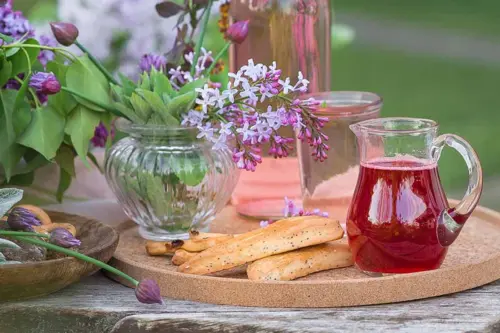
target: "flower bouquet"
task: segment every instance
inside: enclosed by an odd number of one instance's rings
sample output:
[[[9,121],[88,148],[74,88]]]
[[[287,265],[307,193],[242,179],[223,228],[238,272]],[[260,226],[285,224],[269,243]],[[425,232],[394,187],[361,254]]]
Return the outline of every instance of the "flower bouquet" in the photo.
[[[31,37],[32,30],[0,35],[0,83],[4,88],[0,93],[2,112],[0,127],[5,142],[0,151],[0,159],[7,183],[32,180],[34,170],[47,163],[57,163],[61,171],[57,196],[62,196],[74,176],[74,159],[77,155],[87,164],[95,160],[89,150],[89,144],[98,126],[103,126],[109,134],[116,119],[117,129],[129,134],[108,150],[105,166],[106,177],[127,214],[141,226],[141,235],[153,239],[181,238],[192,226],[203,230],[227,201],[236,183],[235,168],[253,171],[261,161],[261,145],[269,142],[271,155],[277,158],[288,157],[294,139],[280,136],[277,131],[282,127],[294,128],[299,139],[306,141],[313,147],[313,155],[319,162],[327,158],[328,137],[320,131],[327,120],[313,114],[319,103],[313,99],[301,100],[296,95],[307,91],[308,82],[299,72],[297,82],[282,76],[276,64],[256,64],[251,60],[237,72],[229,74],[230,82],[224,87],[210,79],[221,70],[221,59],[231,43],[242,43],[248,32],[248,21],[240,21],[223,28],[226,44],[216,56],[202,47],[214,0],[186,1],[181,5],[167,0],[155,6],[162,17],[190,17],[190,26],[179,19],[176,42],[172,50],[164,54],[145,54],[139,63],[143,73],[137,82],[119,74],[115,78],[78,40],[78,29],[70,23],[52,23],[51,27],[57,41],[64,46],[76,45],[84,54],[78,57],[63,47],[44,45]],[[194,40],[193,29],[199,29],[199,39]],[[9,1],[2,10],[11,10]],[[112,145],[109,136],[106,144]]]

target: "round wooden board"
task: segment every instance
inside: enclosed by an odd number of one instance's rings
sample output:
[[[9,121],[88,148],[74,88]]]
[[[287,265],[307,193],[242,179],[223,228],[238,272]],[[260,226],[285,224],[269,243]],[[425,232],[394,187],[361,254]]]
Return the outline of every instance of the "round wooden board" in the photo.
[[[0,265],[0,302],[25,299],[50,294],[78,281],[83,277],[94,273],[99,270],[98,266],[70,257],[18,264]],[[53,223],[71,223],[77,228],[77,237],[82,243],[78,251],[96,259],[106,262],[111,258],[118,244],[119,235],[114,229],[95,220],[80,216],[58,212],[47,211]]]
[[[426,298],[463,291],[489,283],[500,278],[500,213],[479,206],[470,218],[456,242],[452,245],[441,268],[433,271],[388,276],[376,278],[368,277],[353,267],[320,272],[291,282],[253,282],[247,279],[244,268],[240,268],[213,276],[201,276],[178,273],[175,266],[170,263],[170,257],[151,257],[146,254],[144,247],[145,242],[138,234],[135,225],[131,222],[126,222],[120,226],[120,242],[111,264],[138,279],[152,278],[159,282],[163,295],[170,298],[220,304],[267,307],[335,307],[390,303]],[[244,220],[236,214],[234,207],[228,206],[213,223],[211,232],[240,233],[259,227],[258,221]],[[115,276],[110,276],[120,282],[126,284]]]

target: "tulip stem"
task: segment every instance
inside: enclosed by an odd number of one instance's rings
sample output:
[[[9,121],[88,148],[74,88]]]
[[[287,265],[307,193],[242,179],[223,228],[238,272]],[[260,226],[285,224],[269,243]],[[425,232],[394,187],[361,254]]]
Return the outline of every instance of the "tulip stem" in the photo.
[[[49,235],[33,232],[12,231],[5,230],[0,230],[0,235],[9,236],[33,236],[43,238],[50,238],[50,236]]]
[[[222,50],[221,50],[213,60],[211,65],[210,66],[206,71],[207,76],[209,76],[211,72],[214,68],[216,65],[218,61],[226,52],[230,46],[231,44],[231,42],[227,42],[229,43],[226,43]]]
[[[104,67],[84,46],[77,41],[75,41],[75,45],[83,52],[87,54],[89,58],[94,64],[106,77],[110,82],[116,85],[121,86],[120,84]]]
[[[51,250],[56,251],[81,260],[88,262],[108,271],[121,277],[132,283],[135,287],[140,283],[130,276],[111,266],[96,259],[90,257],[78,252],[71,250],[37,239],[28,237],[20,236],[11,236],[13,238],[29,243],[41,246]]]
[[[202,27],[200,33],[200,37],[197,43],[195,48],[195,52],[193,60],[193,62],[191,65],[191,76],[192,76],[194,80],[194,77],[198,60],[205,35],[207,28],[211,11],[212,6],[213,4],[213,0],[209,0],[206,10]]]

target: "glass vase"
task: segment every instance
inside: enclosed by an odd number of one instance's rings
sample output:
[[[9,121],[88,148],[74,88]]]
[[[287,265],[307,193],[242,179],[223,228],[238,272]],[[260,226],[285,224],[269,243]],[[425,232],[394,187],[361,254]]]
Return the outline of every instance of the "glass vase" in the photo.
[[[226,205],[237,182],[239,171],[233,161],[229,150],[213,150],[211,143],[196,138],[197,128],[173,128],[155,125],[137,125],[121,119],[117,124],[117,128],[130,135],[112,146],[106,155],[105,170],[106,179],[128,217],[139,225],[139,233],[143,238],[154,240],[186,239],[191,228],[207,232],[210,223],[218,212]]]
[[[301,98],[314,98],[322,103],[316,114],[329,119],[322,131],[329,137],[328,144],[330,148],[327,159],[322,162],[315,161],[312,155],[312,149],[307,143],[297,140],[301,187],[303,208],[307,210],[319,209],[328,212],[330,216],[339,220],[344,223],[356,184],[359,172],[359,157],[356,137],[349,126],[354,123],[379,117],[382,104],[382,99],[376,94],[365,92],[338,91],[305,95]]]
[[[232,21],[250,20],[250,24],[248,38],[241,44],[232,44],[230,51],[230,71],[236,72],[251,59],[258,63],[269,65],[276,61],[277,67],[282,70],[282,76],[296,80],[299,70],[309,82],[309,92],[330,91],[331,31],[332,16],[330,0],[233,0],[230,5],[230,16]],[[253,218],[281,218],[284,196],[293,199],[300,199],[300,188],[299,169],[296,150],[288,158],[275,160],[267,155],[268,146],[263,145],[263,161],[254,173],[243,173],[232,199],[239,213]],[[280,129],[280,136],[293,137],[295,133],[290,129]]]

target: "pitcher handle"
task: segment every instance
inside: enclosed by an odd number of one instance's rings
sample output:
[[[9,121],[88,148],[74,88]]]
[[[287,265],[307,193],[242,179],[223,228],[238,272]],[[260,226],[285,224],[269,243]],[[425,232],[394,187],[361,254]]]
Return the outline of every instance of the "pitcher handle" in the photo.
[[[438,238],[442,246],[448,246],[455,240],[466,221],[478,203],[481,195],[483,182],[482,170],[479,159],[475,151],[467,141],[457,135],[449,134],[445,134],[436,138],[433,142],[431,150],[431,157],[437,162],[445,145],[455,149],[464,159],[468,168],[469,180],[468,186],[465,195],[458,205],[454,207],[442,212],[439,218],[438,225]]]

